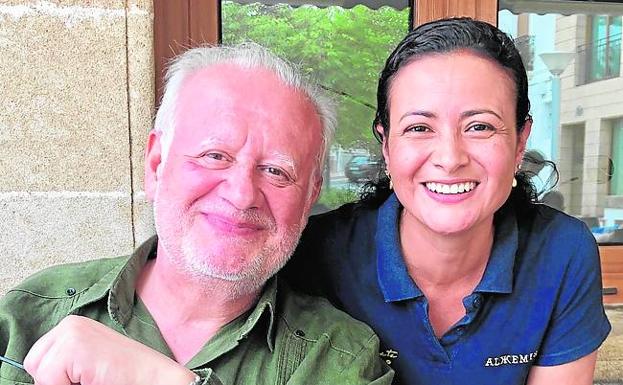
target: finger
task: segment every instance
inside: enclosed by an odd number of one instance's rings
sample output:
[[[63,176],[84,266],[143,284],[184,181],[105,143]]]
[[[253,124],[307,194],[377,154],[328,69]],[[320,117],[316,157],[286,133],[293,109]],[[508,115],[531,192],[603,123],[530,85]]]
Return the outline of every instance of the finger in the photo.
[[[37,378],[36,374],[38,373],[40,364],[43,358],[47,353],[49,351],[55,340],[55,329],[53,329],[45,334],[36,341],[30,349],[28,353],[24,359],[24,368],[33,378]]]

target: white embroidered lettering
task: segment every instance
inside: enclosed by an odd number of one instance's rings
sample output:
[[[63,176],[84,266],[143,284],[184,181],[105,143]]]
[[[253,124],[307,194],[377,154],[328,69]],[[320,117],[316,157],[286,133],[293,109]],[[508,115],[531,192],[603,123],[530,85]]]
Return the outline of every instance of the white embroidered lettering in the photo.
[[[380,357],[384,359],[385,362],[389,365],[391,365],[393,359],[398,358],[398,351],[396,351],[392,349],[387,349],[386,351],[382,352],[379,353]]]
[[[487,367],[496,367],[506,365],[510,365],[527,364],[535,360],[538,355],[538,351],[526,354],[510,354],[502,355],[494,357],[487,357],[484,366]]]

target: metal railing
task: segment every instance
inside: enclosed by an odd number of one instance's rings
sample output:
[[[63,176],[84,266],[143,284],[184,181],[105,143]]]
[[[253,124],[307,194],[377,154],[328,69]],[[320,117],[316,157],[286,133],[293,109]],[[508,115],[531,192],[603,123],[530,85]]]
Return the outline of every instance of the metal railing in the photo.
[[[576,85],[581,85],[601,80],[609,79],[620,76],[621,46],[621,39],[619,35],[618,39],[605,38],[597,41],[578,46],[576,60]]]

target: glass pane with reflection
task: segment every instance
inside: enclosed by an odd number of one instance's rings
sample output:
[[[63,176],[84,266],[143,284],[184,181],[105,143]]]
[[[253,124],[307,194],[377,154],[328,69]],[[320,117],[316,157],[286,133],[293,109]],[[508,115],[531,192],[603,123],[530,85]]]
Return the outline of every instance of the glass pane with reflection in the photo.
[[[515,38],[528,70],[531,110],[534,122],[528,145],[527,155],[554,161],[561,175],[558,182],[552,189],[551,170],[546,168],[541,170],[535,178],[535,184],[544,190],[539,197],[542,201],[581,219],[588,225],[600,244],[623,243],[623,79],[621,71],[621,48],[623,4],[614,2],[538,1],[500,0],[499,27]]]
[[[338,103],[338,124],[334,144],[331,149],[325,170],[325,186],[314,212],[321,212],[357,198],[359,188],[364,181],[377,178],[381,167],[379,152],[381,148],[373,137],[371,125],[374,117],[377,79],[386,58],[409,29],[411,12],[408,0],[366,1],[318,1],[314,2],[290,1],[255,1],[222,1],[222,42],[228,44],[251,40],[268,47],[281,56],[302,65],[305,72],[321,84]]]

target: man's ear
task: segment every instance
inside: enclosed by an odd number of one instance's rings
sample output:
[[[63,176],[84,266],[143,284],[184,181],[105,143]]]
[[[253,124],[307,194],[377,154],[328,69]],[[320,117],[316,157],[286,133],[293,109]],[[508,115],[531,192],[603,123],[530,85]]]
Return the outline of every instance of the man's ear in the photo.
[[[519,134],[518,139],[516,155],[516,160],[515,164],[519,166],[522,162],[523,158],[526,148],[528,139],[531,132],[532,119],[527,119],[524,123],[523,131]]]
[[[323,184],[323,179],[322,175],[320,175],[313,179],[315,179],[312,192],[311,194],[310,201],[311,203],[310,208],[316,203],[320,195],[322,186]]]
[[[144,189],[147,199],[153,202],[158,184],[159,174],[159,168],[162,164],[161,153],[161,140],[162,132],[153,130],[149,134],[145,150],[144,167]]]

